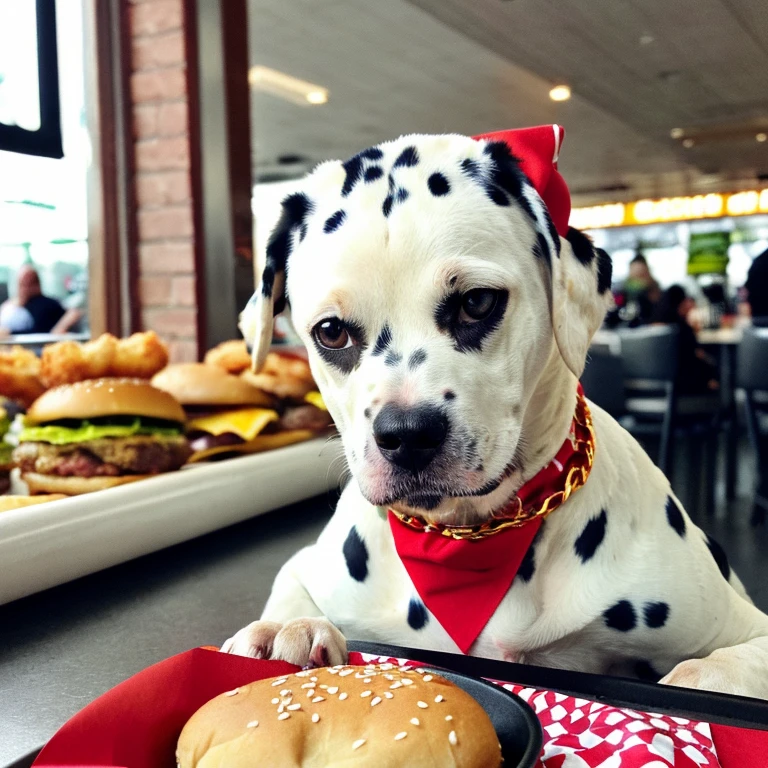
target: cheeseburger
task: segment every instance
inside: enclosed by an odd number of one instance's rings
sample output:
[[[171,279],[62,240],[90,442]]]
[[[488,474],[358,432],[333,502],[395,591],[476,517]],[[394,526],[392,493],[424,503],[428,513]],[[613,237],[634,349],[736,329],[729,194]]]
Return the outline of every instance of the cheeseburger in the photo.
[[[37,399],[28,410],[13,457],[31,493],[60,493],[74,495],[116,486],[161,473],[179,469],[192,453],[183,432],[184,410],[172,396],[140,379],[105,378],[62,385],[49,390]]]
[[[440,676],[384,664],[373,666],[343,666],[309,670],[279,678],[266,679],[229,691],[209,701],[189,719],[178,740],[177,755],[178,768],[250,768],[254,766],[280,766],[286,768],[308,768],[318,766],[417,768],[497,768],[502,765],[502,753],[494,727],[484,709],[472,696]]]
[[[272,432],[280,417],[275,409],[276,401],[269,395],[238,377],[217,366],[198,363],[171,364],[155,375],[151,381],[154,386],[171,394],[183,405],[188,419],[187,430],[192,448],[198,458],[204,451],[206,456],[251,443],[266,430]]]

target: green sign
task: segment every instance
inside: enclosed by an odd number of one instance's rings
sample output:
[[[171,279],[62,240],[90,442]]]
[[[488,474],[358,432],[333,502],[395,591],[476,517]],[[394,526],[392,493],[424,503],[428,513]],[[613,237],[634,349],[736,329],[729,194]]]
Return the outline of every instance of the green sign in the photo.
[[[730,243],[730,232],[710,232],[706,233],[694,233],[690,235],[687,271],[688,275],[697,275],[712,274],[725,275],[729,259],[728,250]]]

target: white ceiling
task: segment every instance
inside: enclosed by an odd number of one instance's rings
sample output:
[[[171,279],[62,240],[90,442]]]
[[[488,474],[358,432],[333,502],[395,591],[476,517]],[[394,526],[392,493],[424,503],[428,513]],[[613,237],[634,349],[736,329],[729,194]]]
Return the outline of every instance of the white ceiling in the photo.
[[[329,157],[344,158],[369,145],[409,132],[456,132],[470,134],[511,127],[559,122],[568,132],[560,165],[577,204],[740,187],[768,173],[768,144],[753,140],[763,121],[768,129],[768,0],[409,0],[249,0],[251,63],[265,65],[330,89],[330,102],[321,106],[299,106],[264,93],[252,92],[253,147],[256,171],[261,178],[296,173],[305,167],[278,164],[280,156],[300,155],[307,168]],[[715,142],[702,135],[691,150],[668,137],[674,127],[713,134],[724,126],[728,137]],[[573,86],[572,100],[557,104],[547,97],[552,83],[564,81]]]

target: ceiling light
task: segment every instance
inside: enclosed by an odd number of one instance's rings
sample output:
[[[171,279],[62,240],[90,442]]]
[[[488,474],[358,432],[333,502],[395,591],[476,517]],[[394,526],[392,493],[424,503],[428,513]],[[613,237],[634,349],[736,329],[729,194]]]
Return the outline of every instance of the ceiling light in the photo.
[[[674,128],[670,131],[670,135],[672,139],[681,139],[684,135],[684,129],[680,128]]]
[[[259,65],[249,68],[249,83],[254,89],[269,93],[299,105],[319,105],[327,103],[329,99],[329,90],[323,87],[300,79],[279,71]]]
[[[683,147],[687,148],[691,148],[695,145],[695,141],[691,138],[687,138],[682,141],[682,143]]]
[[[328,96],[327,91],[318,89],[318,90],[309,91],[305,96],[307,102],[317,105],[326,103],[328,100]]]
[[[761,142],[765,142],[768,138],[768,133],[762,132],[758,132],[755,137],[756,141]]]
[[[567,85],[561,84],[553,87],[549,92],[550,99],[554,101],[567,101],[571,96],[571,88]]]

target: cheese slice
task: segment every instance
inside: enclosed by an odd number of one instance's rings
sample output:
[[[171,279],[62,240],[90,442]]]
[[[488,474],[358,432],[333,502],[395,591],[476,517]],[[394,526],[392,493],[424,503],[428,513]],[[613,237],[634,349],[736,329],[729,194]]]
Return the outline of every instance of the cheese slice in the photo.
[[[260,435],[248,442],[236,445],[220,446],[199,451],[193,454],[188,461],[189,464],[194,464],[216,456],[232,456],[256,453],[277,449],[300,442],[311,440],[317,437],[317,433],[310,430],[288,430],[267,435]]]
[[[278,421],[278,414],[274,410],[259,408],[242,408],[210,415],[191,420],[186,424],[189,431],[196,430],[205,431],[217,436],[226,433],[234,433],[246,441],[253,440],[269,423]]]
[[[318,391],[311,391],[305,396],[304,400],[309,403],[324,411],[327,411],[327,408],[322,397],[321,393]]]

